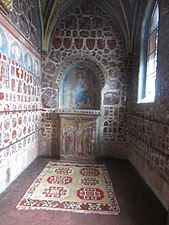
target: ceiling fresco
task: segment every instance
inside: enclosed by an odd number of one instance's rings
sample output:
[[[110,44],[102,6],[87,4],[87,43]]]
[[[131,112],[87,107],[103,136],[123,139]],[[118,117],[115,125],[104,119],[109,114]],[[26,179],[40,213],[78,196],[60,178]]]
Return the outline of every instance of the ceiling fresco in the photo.
[[[116,23],[123,36],[126,46],[126,52],[132,53],[133,43],[136,27],[137,22],[143,1],[141,0],[89,0],[84,1],[87,3],[87,1],[90,3],[95,2],[100,5],[100,4],[111,13],[113,19]],[[49,51],[52,37],[57,26],[59,22],[63,15],[65,15],[68,10],[76,3],[83,0],[38,0],[38,5],[41,30],[41,47],[42,51],[47,52]]]

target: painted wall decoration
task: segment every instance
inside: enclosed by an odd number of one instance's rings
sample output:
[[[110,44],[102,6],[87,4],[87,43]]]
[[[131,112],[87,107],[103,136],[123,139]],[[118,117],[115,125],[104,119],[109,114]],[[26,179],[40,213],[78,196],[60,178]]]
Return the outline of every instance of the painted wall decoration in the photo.
[[[74,118],[62,118],[61,116],[61,124],[60,145],[60,158],[65,159],[94,159],[95,155],[95,151],[96,133],[96,119],[94,118],[82,118],[84,117]]]
[[[60,98],[61,103],[61,107],[65,108],[86,109],[99,109],[100,107],[100,98],[101,100],[100,93],[100,88],[99,83],[96,76],[93,71],[90,68],[83,66],[80,65],[74,68],[66,74],[64,79],[62,83],[61,100]]]
[[[36,74],[40,74],[40,64],[38,60],[35,60],[34,63],[34,73]]]
[[[48,88],[42,93],[41,98],[43,108],[50,108],[50,109],[58,107],[58,90],[55,90],[51,88]]]
[[[41,112],[40,89],[41,91],[41,70],[37,73],[33,72],[33,63],[35,60],[40,63],[41,57],[39,53],[28,40],[33,39],[36,35],[36,43],[37,39],[36,33],[32,33],[36,28],[35,22],[36,18],[36,13],[33,17],[35,2],[31,0],[23,0],[21,1],[14,1],[15,4],[14,11],[8,14],[0,13],[0,169],[0,192],[4,190],[39,154],[39,136]],[[26,69],[24,59],[23,57],[25,52],[29,53],[32,60],[31,70]],[[5,1],[0,1],[6,4],[13,1]],[[27,30],[31,36],[31,37],[27,35]],[[26,34],[27,39],[23,38]],[[16,29],[19,28],[20,32]],[[32,21],[34,24],[32,27]]]
[[[6,60],[2,61],[0,59],[0,88],[8,89],[10,86],[9,71],[9,64],[6,62],[4,61]]]
[[[41,83],[40,70],[40,59],[21,43],[10,33],[0,24],[0,113],[0,163],[3,163],[9,156],[13,155],[19,151],[24,151],[26,147],[38,141],[39,120],[40,116],[40,88]],[[32,71],[28,71],[24,66],[23,52],[28,52],[27,57],[25,57],[27,63],[29,56],[31,59],[30,68]],[[37,69],[35,71],[38,73],[33,73],[33,62],[35,60]]]
[[[6,33],[5,33],[1,27],[0,28],[0,49],[1,53],[6,55],[7,57],[8,55],[8,49],[9,51],[8,47],[9,49],[8,45],[8,41]]]
[[[11,44],[10,51],[10,59],[14,61],[14,62],[20,64],[18,65],[23,66],[23,54],[20,46],[17,41],[13,41]]]
[[[24,57],[24,65],[26,69],[33,72],[33,63],[31,54],[29,52],[25,52]]]
[[[103,100],[103,105],[110,105],[119,104],[120,102],[120,92],[118,91],[107,91],[102,95],[104,95]]]

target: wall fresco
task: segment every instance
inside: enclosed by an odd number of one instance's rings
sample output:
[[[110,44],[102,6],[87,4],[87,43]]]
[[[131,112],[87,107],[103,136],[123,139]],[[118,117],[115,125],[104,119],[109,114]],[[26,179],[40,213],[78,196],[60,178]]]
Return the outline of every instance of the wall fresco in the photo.
[[[34,69],[33,64],[32,57],[30,53],[29,52],[25,52],[24,57],[24,65],[26,69],[33,72],[33,67]]]
[[[40,70],[40,60],[24,46],[10,33],[0,24],[0,129],[0,163],[3,163],[10,156],[15,154],[20,151],[24,151],[28,147],[34,143],[38,141],[38,135],[40,124],[40,88],[41,83]],[[23,52],[27,52],[26,53],[31,59],[31,66],[26,68],[23,66],[28,64],[28,57],[23,58]],[[36,69],[37,73],[33,73],[33,67],[37,67]],[[36,66],[32,62],[36,62]]]
[[[39,61],[35,59],[34,62],[34,73],[36,74],[40,74],[40,62]]]
[[[61,108],[67,108],[72,109],[70,108],[85,109],[99,109],[100,107],[100,90],[99,83],[97,79],[95,74],[88,68],[84,66],[80,66],[73,69],[69,72],[66,75],[64,81],[62,82],[63,88],[60,89],[62,90],[61,101],[62,101]]]
[[[7,186],[39,155],[39,136],[41,112],[40,96],[41,84],[41,73],[40,69],[41,61],[40,63],[41,58],[39,52],[32,46],[38,47],[37,44],[38,37],[37,32],[35,7],[35,1],[29,0],[18,0],[13,2],[13,10],[8,14],[0,13],[0,192],[4,191]],[[27,52],[32,60],[30,68],[27,57],[23,57]],[[33,71],[33,68],[40,68]]]
[[[60,158],[63,159],[69,159],[73,160],[78,159],[86,159],[84,160],[90,159],[90,160],[95,158],[95,152],[96,132],[96,119],[94,118],[82,118],[84,117],[76,118],[65,118],[61,117],[61,121],[60,152]]]
[[[13,61],[21,66],[23,66],[23,54],[20,46],[17,41],[13,41],[11,44],[10,49],[10,59],[13,60]]]
[[[5,33],[1,27],[0,28],[0,52],[5,55],[8,56],[8,41],[7,34],[5,34]]]

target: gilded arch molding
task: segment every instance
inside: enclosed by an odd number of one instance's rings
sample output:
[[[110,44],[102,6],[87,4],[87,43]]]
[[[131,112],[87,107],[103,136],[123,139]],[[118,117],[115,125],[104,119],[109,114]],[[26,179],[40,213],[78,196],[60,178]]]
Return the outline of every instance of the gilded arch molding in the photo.
[[[13,6],[13,0],[0,0],[0,6],[7,12],[12,12]]]

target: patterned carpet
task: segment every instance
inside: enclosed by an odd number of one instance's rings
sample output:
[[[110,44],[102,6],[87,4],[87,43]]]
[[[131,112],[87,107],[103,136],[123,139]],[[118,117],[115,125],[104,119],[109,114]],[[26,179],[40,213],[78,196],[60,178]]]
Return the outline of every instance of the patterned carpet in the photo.
[[[50,161],[43,170],[30,187],[16,207],[19,210],[26,209],[24,210],[30,209],[34,210],[36,209],[53,210],[68,211],[82,213],[95,213],[109,215],[117,215],[121,212],[114,192],[113,187],[106,168],[104,165],[96,164],[83,164],[56,162]]]

